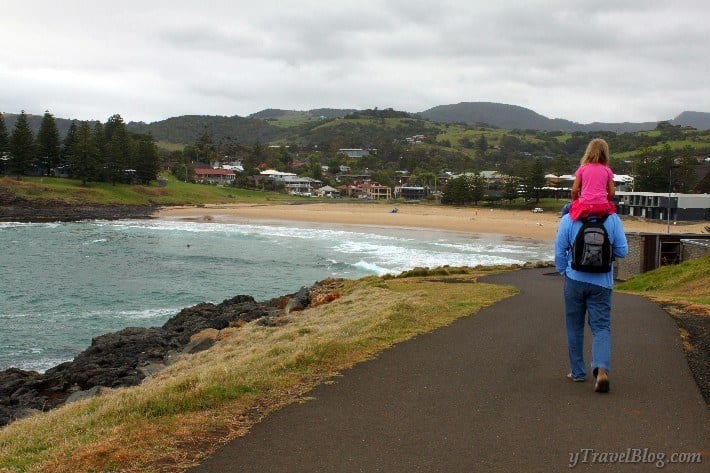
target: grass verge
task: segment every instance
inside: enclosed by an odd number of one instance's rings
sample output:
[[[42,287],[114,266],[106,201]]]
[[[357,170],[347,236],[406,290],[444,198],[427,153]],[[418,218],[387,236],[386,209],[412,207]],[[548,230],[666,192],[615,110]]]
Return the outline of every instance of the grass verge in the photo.
[[[191,205],[245,202],[261,202],[306,199],[277,193],[200,184],[184,183],[167,174],[168,183],[166,187],[160,187],[153,183],[149,186],[137,185],[101,183],[92,183],[82,186],[80,181],[71,179],[55,178],[24,177],[20,179],[0,178],[0,191],[31,201],[46,201],[63,202],[69,204],[111,204],[134,205]]]
[[[710,255],[701,258],[689,260],[677,265],[664,266],[652,271],[638,275],[616,286],[616,290],[642,295],[657,302],[685,307],[706,316],[710,316],[710,271]]]
[[[265,327],[254,324],[222,330],[220,341],[210,350],[186,357],[137,387],[109,391],[103,395],[13,423],[0,431],[0,470],[14,472],[183,471],[214,451],[218,445],[243,434],[256,422],[273,410],[300,399],[315,385],[399,342],[446,325],[517,292],[515,288],[475,282],[484,270],[456,269],[431,271],[420,271],[399,277],[372,277],[343,282],[332,302],[287,315],[288,324],[278,327]]]

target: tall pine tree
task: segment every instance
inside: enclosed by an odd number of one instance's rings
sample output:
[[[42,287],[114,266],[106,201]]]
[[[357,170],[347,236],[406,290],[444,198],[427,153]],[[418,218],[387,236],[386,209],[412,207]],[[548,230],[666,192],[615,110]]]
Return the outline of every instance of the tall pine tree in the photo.
[[[30,170],[35,155],[34,144],[34,137],[29,125],[25,112],[23,109],[16,122],[15,127],[10,140],[10,149],[11,153],[9,163],[9,168],[11,172],[20,175],[24,175]]]
[[[149,135],[138,141],[136,153],[136,175],[139,182],[146,185],[157,178],[158,166],[158,153],[157,148],[151,136]]]
[[[98,149],[94,135],[87,121],[83,121],[78,128],[69,155],[73,177],[82,181],[82,185],[86,185],[87,181],[95,179],[97,171],[98,157]]]
[[[0,112],[0,155],[5,152],[8,152],[10,149],[10,141],[5,122],[4,115]]]
[[[37,137],[36,149],[37,151],[37,165],[44,170],[46,175],[50,175],[53,168],[57,166],[60,158],[60,139],[55,120],[52,114],[46,111],[41,122]]]
[[[61,152],[61,160],[62,164],[68,164],[71,160],[71,155],[74,144],[76,142],[77,136],[78,131],[76,121],[72,121],[69,128],[62,145]]]
[[[125,124],[121,116],[117,114],[110,117],[104,128],[106,133],[107,143],[107,161],[106,165],[110,182],[114,184],[124,179],[126,170],[130,169],[132,165],[131,141],[126,130]]]

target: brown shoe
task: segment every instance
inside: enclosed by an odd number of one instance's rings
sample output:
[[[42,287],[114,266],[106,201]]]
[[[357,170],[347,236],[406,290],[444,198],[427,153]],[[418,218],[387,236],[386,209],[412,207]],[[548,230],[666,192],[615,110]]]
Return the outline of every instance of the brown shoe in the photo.
[[[610,384],[608,376],[606,372],[599,370],[597,375],[596,380],[594,391],[601,393],[605,393],[609,392]]]

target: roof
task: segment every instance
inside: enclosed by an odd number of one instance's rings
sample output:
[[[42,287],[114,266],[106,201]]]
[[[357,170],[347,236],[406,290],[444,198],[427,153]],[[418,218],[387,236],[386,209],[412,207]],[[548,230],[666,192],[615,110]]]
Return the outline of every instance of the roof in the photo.
[[[236,173],[232,170],[224,169],[202,168],[198,168],[194,169],[194,174],[211,175],[233,175]]]

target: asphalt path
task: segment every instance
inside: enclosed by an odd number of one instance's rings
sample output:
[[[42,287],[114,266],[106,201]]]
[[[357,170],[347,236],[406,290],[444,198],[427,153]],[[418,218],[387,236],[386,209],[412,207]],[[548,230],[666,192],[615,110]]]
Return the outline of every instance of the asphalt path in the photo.
[[[219,449],[192,472],[389,472],[568,471],[576,456],[576,470],[631,471],[710,471],[710,414],[683,356],[678,330],[672,318],[656,305],[640,297],[616,293],[613,297],[611,392],[603,394],[593,392],[593,379],[578,384],[564,378],[568,370],[561,277],[550,268],[517,271],[483,278],[487,282],[515,285],[521,293],[436,331],[402,343],[344,372],[333,384],[322,385],[311,391],[312,401],[290,405],[266,418],[246,435]],[[703,463],[668,464],[686,453],[701,453]],[[587,362],[591,359],[588,327],[585,338]]]

